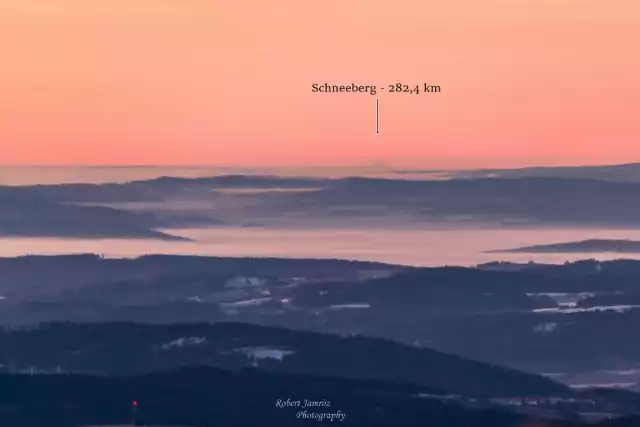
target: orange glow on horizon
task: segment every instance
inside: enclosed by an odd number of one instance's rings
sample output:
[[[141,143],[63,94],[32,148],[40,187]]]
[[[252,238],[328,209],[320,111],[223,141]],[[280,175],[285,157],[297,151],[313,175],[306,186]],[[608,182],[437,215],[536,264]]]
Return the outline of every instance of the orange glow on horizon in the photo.
[[[636,53],[640,32],[640,3],[630,0],[502,0],[433,2],[418,0],[330,0],[321,2],[237,0],[233,1],[175,0],[0,0],[0,51],[4,56],[0,74],[0,164],[165,165],[292,166],[299,165],[360,165],[382,162],[392,165],[444,168],[625,163],[640,161],[640,124],[637,111],[640,101],[640,59]],[[311,83],[383,85],[399,82],[440,84],[443,93],[418,95],[381,93],[381,135],[375,133],[375,96],[364,94],[311,94]]]

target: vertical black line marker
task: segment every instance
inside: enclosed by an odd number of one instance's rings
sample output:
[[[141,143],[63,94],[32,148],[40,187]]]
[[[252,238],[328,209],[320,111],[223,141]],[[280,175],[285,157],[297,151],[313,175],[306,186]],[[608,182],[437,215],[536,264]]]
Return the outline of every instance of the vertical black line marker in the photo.
[[[379,110],[380,112],[379,103],[379,98],[376,98],[376,134],[378,134],[380,133],[379,124],[380,121],[379,116]]]

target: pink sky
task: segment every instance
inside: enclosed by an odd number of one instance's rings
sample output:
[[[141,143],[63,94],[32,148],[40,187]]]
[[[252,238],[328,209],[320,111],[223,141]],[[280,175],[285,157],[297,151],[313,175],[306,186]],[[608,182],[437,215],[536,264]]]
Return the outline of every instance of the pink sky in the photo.
[[[433,167],[503,167],[531,165],[617,163],[640,161],[640,57],[640,4],[635,0],[453,0],[327,0],[321,1],[241,0],[0,0],[0,142],[1,164],[77,164],[352,165],[384,162],[390,165]],[[375,96],[364,94],[311,94],[311,83],[337,84],[441,84],[442,94],[413,96],[381,93],[381,135],[375,135]]]

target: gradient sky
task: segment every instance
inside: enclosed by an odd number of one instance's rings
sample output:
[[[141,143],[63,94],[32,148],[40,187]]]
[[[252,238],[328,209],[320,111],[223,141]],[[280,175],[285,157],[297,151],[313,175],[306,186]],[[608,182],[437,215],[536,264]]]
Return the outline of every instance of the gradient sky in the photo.
[[[431,167],[506,167],[539,164],[590,164],[640,161],[640,3],[636,0],[325,0],[321,1],[247,0],[0,0],[0,164],[13,164],[348,165],[382,162],[392,165]],[[443,86],[441,95],[381,94],[381,135],[375,135],[375,97],[367,94],[311,94],[311,83],[347,84],[431,83]]]

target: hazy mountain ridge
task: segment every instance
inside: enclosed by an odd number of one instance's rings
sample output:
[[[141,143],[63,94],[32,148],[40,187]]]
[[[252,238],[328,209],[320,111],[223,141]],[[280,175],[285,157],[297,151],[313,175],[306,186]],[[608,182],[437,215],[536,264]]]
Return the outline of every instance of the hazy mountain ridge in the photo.
[[[188,239],[167,234],[152,229],[159,222],[153,214],[145,214],[135,213],[103,206],[77,206],[15,194],[0,191],[0,236],[47,237],[102,238],[144,238],[180,241]]]
[[[531,167],[516,169],[494,169],[474,170],[458,172],[451,174],[458,178],[500,177],[505,178],[537,177],[585,178],[603,180],[615,182],[640,182],[640,163],[631,163],[627,164],[586,166],[568,166],[546,167]]]
[[[226,281],[235,277],[248,277],[257,276],[275,280],[288,280],[300,277],[306,280],[356,280],[363,274],[375,274],[379,272],[394,272],[411,270],[413,268],[380,263],[322,259],[237,258],[167,255],[150,255],[132,259],[114,259],[104,258],[94,254],[79,255],[39,256],[26,256],[14,258],[0,258],[0,294],[10,298],[5,302],[10,303],[16,298],[23,300],[44,295],[54,295],[69,289],[84,288],[91,289],[97,286],[130,281],[153,284],[156,280],[168,280],[170,288],[176,288],[175,281],[187,278],[194,283],[202,282],[205,287],[211,286],[224,288]]]
[[[90,223],[93,214],[100,220],[101,211],[91,211],[86,204],[109,206],[124,216],[122,211],[140,214],[135,225],[152,230],[181,226],[215,226],[235,224],[263,223],[267,226],[298,221],[309,226],[326,221],[339,221],[353,225],[361,218],[379,218],[406,224],[407,218],[416,226],[442,223],[452,225],[470,224],[509,227],[588,227],[595,226],[618,227],[637,227],[640,223],[640,182],[614,182],[589,178],[537,177],[455,179],[447,180],[411,180],[368,178],[291,178],[268,176],[234,175],[205,178],[164,178],[120,184],[71,184],[40,186],[0,187],[0,194],[26,197],[45,203],[44,210],[68,209],[70,225],[81,219]],[[24,213],[23,225],[38,224],[38,217],[31,218],[25,209],[7,199],[1,209]],[[123,226],[114,219],[110,225],[115,229]],[[7,223],[5,229],[10,230],[13,223]],[[74,227],[66,224],[71,235]],[[13,233],[25,233],[17,227]]]
[[[636,253],[640,252],[640,241],[626,240],[602,239],[589,239],[584,241],[558,243],[545,245],[538,245],[493,251],[488,251],[491,253],[582,253],[595,252],[600,253],[605,252]]]

